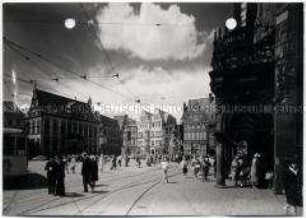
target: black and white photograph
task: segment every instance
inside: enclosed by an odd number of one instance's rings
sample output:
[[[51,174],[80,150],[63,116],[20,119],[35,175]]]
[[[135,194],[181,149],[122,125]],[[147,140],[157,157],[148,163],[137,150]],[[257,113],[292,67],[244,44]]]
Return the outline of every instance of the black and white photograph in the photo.
[[[303,127],[304,97],[303,93],[304,75],[304,2],[262,2],[258,1],[214,2],[116,2],[112,1],[54,2],[22,2],[6,1],[1,3],[2,15],[2,154],[2,216],[85,216],[203,216],[303,216]]]

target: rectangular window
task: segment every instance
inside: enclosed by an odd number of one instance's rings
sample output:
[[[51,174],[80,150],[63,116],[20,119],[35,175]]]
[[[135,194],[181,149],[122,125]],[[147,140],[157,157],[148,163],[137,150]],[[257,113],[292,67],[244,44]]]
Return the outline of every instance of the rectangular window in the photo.
[[[58,133],[58,121],[56,120],[54,120],[53,125],[53,133],[56,134]]]
[[[63,121],[61,123],[61,134],[63,134],[63,136],[66,132],[66,123],[67,122]]]
[[[41,120],[37,120],[37,133],[38,135],[41,131]]]

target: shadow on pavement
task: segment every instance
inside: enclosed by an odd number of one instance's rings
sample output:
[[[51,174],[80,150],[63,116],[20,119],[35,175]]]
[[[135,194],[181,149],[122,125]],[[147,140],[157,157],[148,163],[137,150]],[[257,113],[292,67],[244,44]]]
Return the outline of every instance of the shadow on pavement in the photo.
[[[28,174],[20,176],[14,176],[6,178],[3,181],[3,189],[6,190],[16,190],[35,189],[46,188],[47,186],[47,181],[46,177],[42,176],[41,174],[33,173],[28,173]]]
[[[81,193],[71,192],[66,192],[65,198],[66,197],[74,198],[77,197],[82,197],[85,195],[79,194]]]
[[[101,190],[103,191],[94,191],[91,193],[100,194],[105,194],[109,192],[110,191],[105,191]]]
[[[98,187],[107,186],[109,185],[103,184],[98,184],[94,187]]]

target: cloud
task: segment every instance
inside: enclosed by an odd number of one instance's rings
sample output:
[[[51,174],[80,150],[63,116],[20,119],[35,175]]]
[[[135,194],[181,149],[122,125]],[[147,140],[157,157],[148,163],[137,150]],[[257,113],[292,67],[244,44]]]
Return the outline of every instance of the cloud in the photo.
[[[119,51],[123,51],[132,57],[136,57],[145,60],[176,60],[193,59],[202,55],[206,47],[205,43],[198,40],[201,34],[196,30],[195,23],[195,18],[191,15],[183,14],[178,5],[171,5],[167,10],[163,9],[158,5],[150,3],[143,3],[137,13],[135,11],[133,7],[128,4],[111,3],[99,11],[96,17],[99,28],[99,36],[106,49]],[[154,24],[162,24],[158,26]]]

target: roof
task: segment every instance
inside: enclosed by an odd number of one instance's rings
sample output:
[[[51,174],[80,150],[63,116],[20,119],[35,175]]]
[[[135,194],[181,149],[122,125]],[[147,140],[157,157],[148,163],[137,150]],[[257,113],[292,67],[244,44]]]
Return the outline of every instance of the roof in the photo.
[[[3,104],[3,113],[12,113],[23,114],[21,110],[19,109],[18,105],[11,101],[4,101]]]
[[[156,109],[155,112],[155,113],[159,113],[159,114],[161,118],[163,123],[166,123],[170,121],[170,122],[175,120],[176,123],[176,118],[172,115],[171,114],[160,109]]]
[[[99,115],[99,120],[104,124],[102,125],[109,126],[117,126],[118,128],[120,127],[119,124],[118,120],[102,115]]]
[[[42,90],[36,89],[35,88],[33,95],[33,99],[37,99],[40,106],[42,105],[55,104],[71,104],[69,105],[73,104],[88,105],[88,103],[83,102],[72,99],[62,96],[52,93],[47,92]]]

